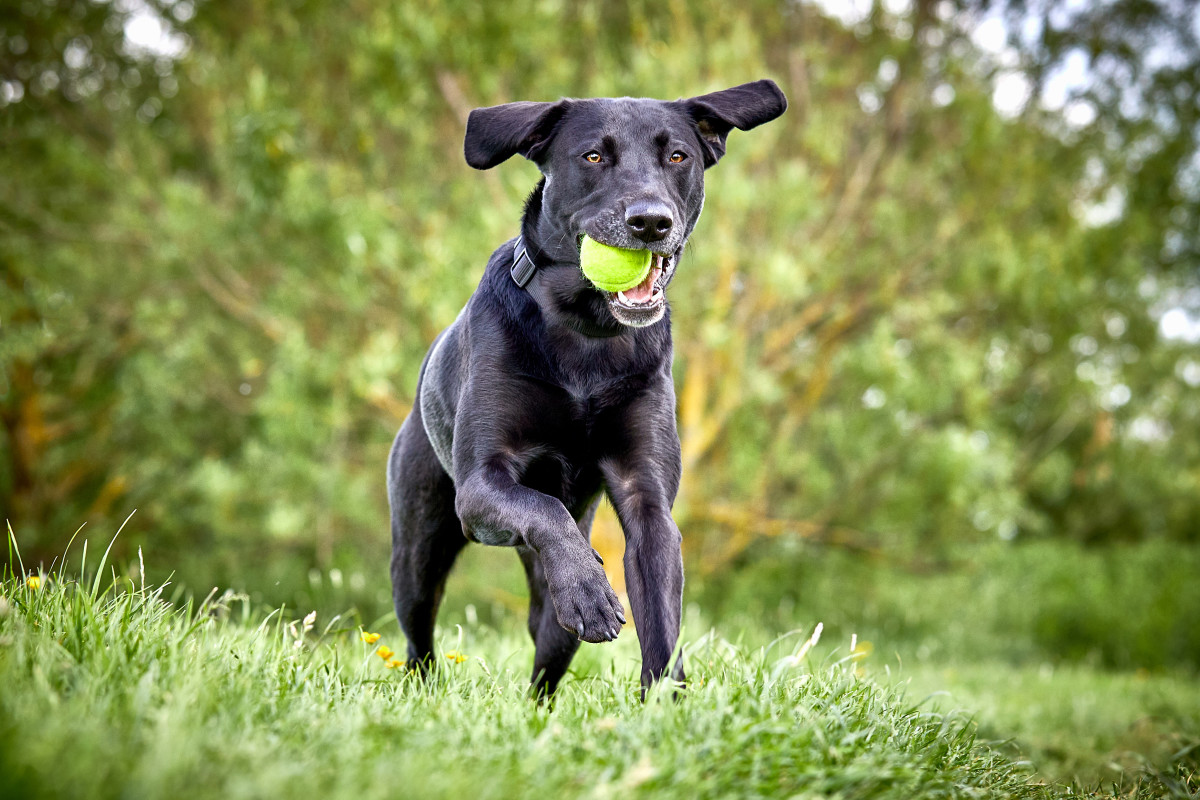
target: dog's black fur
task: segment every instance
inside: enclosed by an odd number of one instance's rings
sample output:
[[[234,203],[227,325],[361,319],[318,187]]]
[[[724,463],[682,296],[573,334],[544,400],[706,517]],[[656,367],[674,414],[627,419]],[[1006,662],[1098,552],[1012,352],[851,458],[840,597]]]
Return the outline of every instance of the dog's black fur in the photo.
[[[408,639],[409,663],[426,668],[432,656],[434,621],[448,571],[467,540],[516,548],[527,574],[531,598],[529,629],[536,646],[532,681],[540,693],[554,692],[580,642],[614,640],[626,618],[588,538],[602,490],[609,495],[626,535],[625,576],[643,657],[643,687],[665,674],[679,634],[683,577],[680,531],[670,515],[681,473],[672,376],[672,343],[665,291],[702,208],[704,171],[722,156],[730,129],[747,130],[782,115],[787,102],[775,83],[766,80],[676,102],[629,98],[510,104],[478,109],[469,116],[464,149],[469,165],[486,170],[519,153],[537,164],[544,176],[527,202],[520,232],[537,270],[523,289],[510,276],[516,239],[494,251],[478,288],[455,322],[436,339],[421,369],[417,402],[396,437],[387,467],[393,544],[391,567],[396,611]],[[662,257],[649,299],[640,303],[592,287],[579,268],[579,243],[584,233],[610,246],[650,250]],[[676,662],[671,677],[683,681],[683,664]]]

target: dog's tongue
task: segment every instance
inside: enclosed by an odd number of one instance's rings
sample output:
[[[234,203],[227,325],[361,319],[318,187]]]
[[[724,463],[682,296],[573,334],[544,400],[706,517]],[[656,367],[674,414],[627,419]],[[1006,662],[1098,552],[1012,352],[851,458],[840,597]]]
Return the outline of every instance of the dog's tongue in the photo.
[[[654,285],[662,270],[658,263],[658,258],[656,258],[654,266],[652,266],[646,278],[637,286],[624,290],[623,294],[626,300],[635,303],[645,303],[650,301],[653,295]]]

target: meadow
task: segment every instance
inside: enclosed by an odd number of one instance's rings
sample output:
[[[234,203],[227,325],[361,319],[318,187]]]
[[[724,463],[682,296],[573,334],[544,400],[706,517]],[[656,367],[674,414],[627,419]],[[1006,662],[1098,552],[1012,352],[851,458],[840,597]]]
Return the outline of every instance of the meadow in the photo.
[[[440,662],[433,680],[421,681],[400,662],[404,642],[392,617],[257,606],[246,594],[227,590],[190,600],[169,584],[146,583],[144,562],[114,566],[86,550],[47,569],[5,574],[0,591],[0,791],[6,797],[256,797],[307,794],[323,797],[863,797],[1194,797],[1198,786],[1200,684],[1180,669],[1114,670],[1096,660],[1054,662],[963,649],[970,638],[952,637],[939,652],[905,632],[881,623],[892,603],[919,588],[915,577],[854,606],[875,610],[864,636],[845,637],[847,616],[775,636],[769,615],[709,624],[713,610],[689,603],[683,649],[690,676],[685,690],[664,684],[640,700],[635,632],[628,628],[614,645],[584,647],[552,703],[537,703],[526,692],[531,649],[519,616],[501,605],[450,604],[441,617]],[[498,555],[476,547],[456,580],[460,589]],[[956,607],[933,604],[921,613],[951,629]],[[982,624],[968,612],[961,622]]]
[[[927,2],[547,0],[346,2],[29,0],[0,5],[0,521],[12,524],[0,553],[0,797],[682,797],[1196,797],[1200,785],[1200,204],[1200,10],[1173,0],[943,0]],[[491,250],[513,236],[539,167],[519,157],[482,174],[463,162],[463,134],[471,109],[515,101],[601,96],[690,97],[769,76],[790,99],[786,115],[750,135],[738,131],[706,181],[705,209],[670,288],[683,479],[672,510],[684,536],[686,690],[639,697],[637,631],[582,649],[553,706],[529,700],[525,581],[514,554],[469,546],[452,576],[440,618],[437,677],[425,684],[408,675],[388,592],[385,464],[429,345],[472,295]],[[592,531],[619,594],[622,534],[609,508]]]

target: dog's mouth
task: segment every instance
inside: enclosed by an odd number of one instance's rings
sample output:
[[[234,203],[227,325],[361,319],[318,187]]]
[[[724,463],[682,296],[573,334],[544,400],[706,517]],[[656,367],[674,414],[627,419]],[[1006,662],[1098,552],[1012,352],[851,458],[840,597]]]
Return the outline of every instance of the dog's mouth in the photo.
[[[640,309],[664,302],[665,296],[664,292],[665,284],[662,280],[672,257],[653,253],[651,267],[645,279],[638,285],[616,293],[606,292],[611,302],[628,309]]]
[[[620,291],[613,292],[592,286],[604,296],[614,317],[622,324],[633,327],[643,327],[655,323],[664,316],[666,304],[665,291],[672,277],[683,248],[682,245],[672,253],[664,254],[651,251],[652,260],[649,272],[640,284]]]
[[[645,327],[656,323],[664,316],[666,307],[665,290],[673,275],[682,248],[670,255],[652,254],[653,259],[649,273],[641,283],[626,290],[615,292],[602,292],[607,299],[610,311],[619,323],[631,327]]]
[[[643,327],[654,324],[664,316],[666,308],[665,291],[673,276],[684,247],[684,242],[668,253],[656,252],[643,244],[643,249],[650,250],[651,260],[650,268],[644,279],[637,285],[618,291],[610,291],[597,285],[580,269],[581,277],[589,283],[592,289],[604,297],[611,313],[619,323],[632,327]],[[620,249],[639,249],[636,243],[628,241],[610,243],[608,236],[592,236],[594,240],[601,244]],[[586,233],[579,233],[575,244],[581,249]]]

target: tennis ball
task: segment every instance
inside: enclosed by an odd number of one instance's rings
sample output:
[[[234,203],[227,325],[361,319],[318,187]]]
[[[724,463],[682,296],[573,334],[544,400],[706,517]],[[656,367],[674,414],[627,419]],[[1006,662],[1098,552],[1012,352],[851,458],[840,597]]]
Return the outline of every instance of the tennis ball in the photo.
[[[653,258],[650,250],[635,250],[611,247],[584,235],[580,250],[580,261],[583,273],[594,285],[603,290],[613,293],[629,289],[641,283],[649,273]]]

